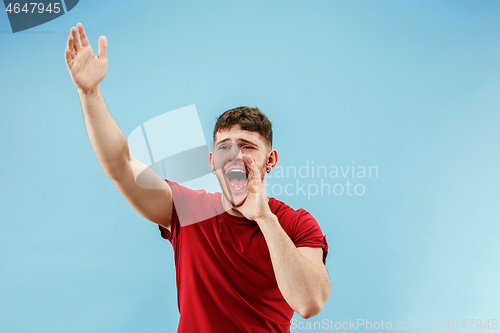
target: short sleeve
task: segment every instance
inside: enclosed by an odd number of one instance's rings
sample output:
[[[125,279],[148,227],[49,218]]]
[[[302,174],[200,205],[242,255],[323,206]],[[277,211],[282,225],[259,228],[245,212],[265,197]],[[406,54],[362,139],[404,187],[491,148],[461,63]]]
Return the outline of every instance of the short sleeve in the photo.
[[[165,180],[169,186],[172,194],[173,202],[173,206],[171,220],[171,224],[170,231],[158,224],[159,228],[161,237],[170,241],[173,242],[175,237],[174,237],[180,230],[179,220],[177,212],[176,206],[186,206],[189,200],[190,196],[190,190],[174,182],[167,180]]]
[[[309,213],[302,209],[297,210],[298,216],[292,228],[292,233],[291,237],[296,247],[300,247],[323,248],[323,261],[326,265],[326,259],[328,252],[328,244],[326,240],[326,236],[322,232],[321,228],[315,218]]]
[[[171,226],[170,231],[162,227],[160,227],[161,236],[171,241],[173,246],[183,227],[200,222],[217,215],[218,211],[210,199],[210,195],[204,190],[193,190],[189,188],[171,181],[166,180],[171,190],[173,202],[173,206],[171,220]]]

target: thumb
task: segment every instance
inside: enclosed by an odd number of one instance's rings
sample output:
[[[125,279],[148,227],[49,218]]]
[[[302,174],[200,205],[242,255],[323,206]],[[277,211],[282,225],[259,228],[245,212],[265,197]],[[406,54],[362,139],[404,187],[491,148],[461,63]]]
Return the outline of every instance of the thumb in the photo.
[[[105,36],[101,36],[99,39],[98,44],[98,58],[102,60],[108,59],[107,58],[107,54],[106,56],[107,48],[107,40]]]

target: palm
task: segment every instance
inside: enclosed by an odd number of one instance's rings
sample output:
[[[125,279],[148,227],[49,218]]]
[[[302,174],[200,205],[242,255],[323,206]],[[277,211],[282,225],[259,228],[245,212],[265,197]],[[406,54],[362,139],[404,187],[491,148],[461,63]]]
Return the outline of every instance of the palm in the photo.
[[[101,81],[102,81],[106,73],[107,67],[107,61],[99,59],[98,57],[94,55],[90,46],[88,46],[83,48],[77,55],[73,65],[69,70],[74,82],[76,86],[84,90],[87,90],[91,87],[97,85]]]
[[[244,162],[249,172],[248,177],[247,197],[242,206],[235,208],[249,220],[257,221],[262,219],[271,214],[265,190],[265,181],[261,176],[261,172],[251,157],[243,155]]]
[[[82,25],[77,25],[80,41],[77,40],[76,35],[76,29],[72,28],[65,53],[66,62],[73,81],[79,90],[86,92],[97,86],[102,81],[105,76],[107,68],[107,60],[106,53],[107,43],[105,37],[101,37],[99,40],[99,55],[97,56],[94,54],[86,36]]]
[[[249,181],[247,198],[242,206],[238,207],[238,209],[247,219],[251,220],[256,221],[265,217],[269,210],[267,198],[264,190],[266,185],[250,185]]]

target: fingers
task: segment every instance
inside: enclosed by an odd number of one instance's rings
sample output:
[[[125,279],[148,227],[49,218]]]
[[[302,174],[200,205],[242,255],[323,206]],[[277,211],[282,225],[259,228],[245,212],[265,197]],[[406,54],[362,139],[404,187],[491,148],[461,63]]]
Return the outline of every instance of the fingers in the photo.
[[[74,57],[76,54],[74,47],[74,40],[73,36],[70,35],[68,38],[67,46],[67,50],[69,51],[72,58],[74,58]]]
[[[65,59],[69,69],[71,69],[72,68],[75,55],[74,47],[73,44],[73,40],[72,36],[69,36],[68,39],[67,43],[67,47],[65,50]]]
[[[76,30],[74,27],[72,27],[70,32],[70,36],[72,37],[73,48],[74,52],[78,52],[81,49],[80,44],[78,41]],[[71,48],[70,49],[71,51]]]
[[[67,44],[67,48],[65,49],[69,50],[73,49],[72,38],[71,34],[70,36],[68,36]]]
[[[68,68],[71,69],[73,65],[73,60],[71,58],[69,49],[65,49],[65,58]]]
[[[81,23],[78,23],[77,25],[77,29],[80,42],[82,47],[85,47],[90,45],[88,39],[86,35],[83,27]]]
[[[106,59],[107,57],[107,40],[105,36],[101,36],[99,39],[98,44],[98,58],[101,59]]]
[[[244,162],[248,169],[249,179],[255,179],[260,180],[260,172],[256,164],[251,157],[246,155],[242,155],[243,157]]]

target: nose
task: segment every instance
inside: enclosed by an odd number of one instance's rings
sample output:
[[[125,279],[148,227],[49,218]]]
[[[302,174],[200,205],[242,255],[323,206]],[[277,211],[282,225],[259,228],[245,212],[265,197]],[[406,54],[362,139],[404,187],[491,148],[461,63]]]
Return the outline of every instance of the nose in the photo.
[[[243,160],[243,156],[242,149],[239,147],[237,147],[238,151],[236,158],[238,160]]]
[[[243,160],[243,155],[242,150],[238,145],[234,144],[231,149],[231,155],[230,160]]]

